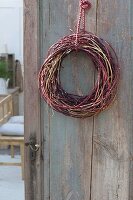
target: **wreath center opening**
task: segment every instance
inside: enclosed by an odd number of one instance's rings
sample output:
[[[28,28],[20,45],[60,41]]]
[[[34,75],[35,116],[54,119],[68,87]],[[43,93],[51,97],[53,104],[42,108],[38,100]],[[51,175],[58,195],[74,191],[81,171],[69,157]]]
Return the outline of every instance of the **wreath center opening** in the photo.
[[[60,80],[62,88],[68,93],[69,93],[80,96],[84,96],[91,92],[95,84],[94,77],[97,73],[97,71],[91,59],[91,58],[88,57],[87,53],[86,53],[82,51],[73,51],[70,53],[62,59],[60,73]]]

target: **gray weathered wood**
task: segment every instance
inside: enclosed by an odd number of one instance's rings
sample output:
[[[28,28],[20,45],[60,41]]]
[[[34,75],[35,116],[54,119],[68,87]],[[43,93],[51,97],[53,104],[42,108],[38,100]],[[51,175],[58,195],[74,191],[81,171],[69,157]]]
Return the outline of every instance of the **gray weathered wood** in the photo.
[[[112,106],[108,109],[94,118],[82,119],[76,119],[65,116],[50,109],[47,104],[40,100],[37,87],[37,81],[38,63],[42,63],[46,55],[48,48],[61,37],[70,33],[69,29],[75,30],[74,25],[75,25],[78,8],[78,1],[63,0],[40,0],[40,2],[29,0],[25,0],[25,91],[25,141],[27,142],[31,134],[36,136],[38,143],[42,145],[44,152],[38,151],[36,162],[31,162],[29,158],[29,149],[26,147],[25,158],[25,164],[26,200],[85,200],[133,200],[133,194],[132,190],[133,184],[133,165],[132,161],[133,145],[133,139],[132,135],[133,127],[132,123],[133,119],[132,109],[133,89],[132,79],[133,75],[132,64],[133,61],[131,35],[133,38],[133,24],[131,24],[133,4],[130,0],[125,1],[123,0],[95,0],[91,1],[93,6],[87,16],[87,30],[94,32],[97,30],[98,35],[110,42],[116,51],[120,62],[121,70],[121,74],[119,90],[117,98]],[[85,55],[79,54],[79,60],[74,56],[68,56],[63,63],[64,68],[61,73],[61,79],[63,86],[67,91],[79,94],[86,93],[93,85],[94,71],[90,60],[89,65]],[[43,147],[43,138],[44,136],[45,142]],[[40,111],[40,101],[41,103],[41,114]],[[44,162],[40,161],[44,158]]]
[[[92,174],[92,181],[91,200],[116,200],[114,199],[127,200],[132,199],[131,189],[129,194],[129,185],[133,182],[133,178],[129,183],[129,176],[133,173],[130,168],[131,152],[132,147],[131,146],[133,127],[133,116],[132,112],[133,106],[132,102],[133,96],[133,85],[132,87],[133,70],[130,58],[131,52],[130,17],[130,0],[125,1],[123,0],[98,0],[97,21],[97,29],[98,35],[110,42],[116,51],[119,59],[121,70],[121,75],[120,80],[119,91],[116,99],[114,104],[106,111],[102,113],[95,117],[94,136]]]
[[[47,104],[43,103],[42,107],[44,110],[44,121],[42,120],[44,124],[44,136],[45,140],[44,149],[44,195],[45,199],[58,200],[78,200],[82,199],[87,200],[90,196],[91,176],[91,165],[92,143],[93,122],[93,118],[87,119],[76,119],[62,115],[48,108]],[[48,47],[54,43],[61,37],[72,32],[68,29],[73,29],[75,31],[78,9],[78,1],[74,0],[75,1],[49,0],[42,0],[40,6],[40,14],[41,56],[42,63],[47,53]],[[68,92],[78,93],[79,94],[86,93],[92,88],[94,80],[94,69],[91,60],[88,64],[88,60],[84,54],[79,54],[79,59],[77,60],[76,56],[68,56],[63,63],[64,68],[61,72],[61,80],[64,87]],[[96,28],[96,1],[92,0],[93,8],[88,14],[87,22],[88,21],[87,29],[95,32]]]
[[[39,15],[38,17],[39,11],[39,5],[38,1],[34,0],[24,0],[24,52],[25,84],[25,142],[29,142],[30,137],[33,136],[36,138],[36,142],[40,145],[40,149],[42,144],[43,142],[42,136],[40,130],[40,96],[38,92],[37,79],[38,70],[39,62],[39,37],[38,33],[39,29]],[[25,148],[25,194],[26,200],[43,200],[43,164],[42,159],[41,150],[36,153],[36,160],[31,162],[30,157],[30,150],[29,146]]]
[[[129,146],[131,158],[130,160],[129,173],[129,200],[132,200],[133,198],[133,137],[131,133],[130,136],[130,146]],[[131,0],[130,3],[130,20],[131,36],[131,53],[130,51],[131,57],[131,65],[133,65],[133,1]],[[132,112],[133,105],[133,101],[131,99],[130,105],[131,103],[131,108],[130,112]],[[132,80],[131,87],[131,91],[133,91],[133,82]],[[131,75],[129,75],[133,77],[133,70],[131,70]]]

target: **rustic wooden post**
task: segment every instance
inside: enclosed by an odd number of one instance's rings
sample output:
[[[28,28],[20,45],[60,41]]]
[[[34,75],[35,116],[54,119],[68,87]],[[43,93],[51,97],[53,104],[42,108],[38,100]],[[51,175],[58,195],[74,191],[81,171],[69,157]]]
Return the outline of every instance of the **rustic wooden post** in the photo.
[[[25,97],[25,142],[28,143],[30,139],[31,136],[35,138],[37,143],[41,146],[39,150],[36,154],[36,158],[32,161],[30,157],[31,157],[30,153],[31,154],[29,146],[25,147],[25,180],[26,188],[25,192],[26,200],[43,200],[43,166],[41,150],[42,140],[43,133],[41,136],[40,119],[40,97],[38,93],[37,81],[37,77],[39,64],[39,2],[35,0],[24,0],[24,66],[25,88],[24,93]]]

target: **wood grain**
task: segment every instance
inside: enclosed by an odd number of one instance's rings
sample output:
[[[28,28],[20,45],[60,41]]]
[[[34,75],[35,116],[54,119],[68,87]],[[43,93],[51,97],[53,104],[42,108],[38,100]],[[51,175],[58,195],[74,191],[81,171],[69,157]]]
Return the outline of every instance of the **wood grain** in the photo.
[[[133,186],[133,137],[131,133],[130,135],[130,146],[129,146],[131,158],[130,160],[129,173],[129,200],[132,200],[133,198],[133,188],[132,190]],[[133,1],[131,0],[130,3],[130,20],[131,36],[131,53],[130,51],[131,59],[131,65],[133,65]],[[131,83],[131,91],[133,91],[133,80]],[[131,105],[131,109],[132,107],[133,109],[133,101],[131,101],[130,103]],[[130,72],[132,72],[130,76],[132,76],[133,78],[133,70]],[[132,109],[131,110],[130,112],[132,112]]]
[[[42,174],[44,170],[43,169],[42,154],[41,149],[43,142],[40,125],[41,124],[40,120],[41,116],[40,111],[40,96],[38,92],[37,79],[38,70],[40,57],[39,54],[40,50],[39,49],[39,2],[35,0],[24,0],[24,67],[25,87],[24,85],[25,91],[24,90],[25,96],[25,143],[29,142],[31,136],[35,137],[36,138],[36,142],[40,145],[40,150],[36,153],[36,157],[35,161],[31,161],[30,156],[30,150],[29,146],[25,148],[25,196],[26,200],[43,200],[43,176]]]
[[[34,135],[41,146],[43,152],[39,151],[35,162],[31,162],[29,156],[29,150],[27,147],[25,152],[26,200],[39,200],[43,199],[48,200],[116,200],[133,200],[133,195],[132,191],[133,183],[133,164],[132,160],[133,148],[133,139],[132,135],[133,127],[132,123],[133,119],[132,109],[133,89],[132,79],[133,75],[132,65],[133,59],[132,53],[133,43],[130,41],[133,36],[133,24],[131,24],[133,4],[130,0],[125,1],[123,0],[92,0],[92,8],[87,15],[87,30],[93,32],[97,32],[97,34],[111,43],[115,50],[118,56],[121,68],[121,76],[118,95],[113,105],[107,110],[100,114],[94,119],[75,119],[65,116],[50,109],[47,104],[40,100],[37,87],[37,75],[40,62],[42,63],[46,55],[48,48],[61,37],[75,31],[76,17],[78,9],[78,1],[62,0],[43,0],[37,1],[29,0],[25,0],[25,96],[25,141],[28,142],[31,135]],[[93,86],[94,72],[91,61],[89,61],[89,68],[85,55],[79,54],[79,61],[73,55],[63,61],[63,68],[61,72],[61,79],[63,87],[68,91],[79,94],[87,92]],[[41,161],[44,157],[44,162]]]
[[[44,145],[44,198],[54,200],[78,200],[82,199],[86,200],[90,197],[91,175],[91,165],[92,143],[93,122],[93,118],[89,119],[76,119],[65,116],[50,109],[46,103],[43,103],[41,107],[43,111],[44,118],[42,120],[44,131],[45,144]],[[40,41],[41,49],[41,59],[42,63],[46,56],[48,48],[62,36],[73,33],[69,30],[75,31],[78,9],[78,1],[55,0],[42,0],[40,6],[40,29],[41,43]],[[94,83],[94,67],[91,61],[88,62],[87,56],[79,52],[79,60],[76,55],[71,55],[62,62],[63,67],[61,73],[61,81],[65,90],[78,94],[87,93],[90,91]],[[87,21],[87,29],[96,32],[96,1],[92,0],[93,7],[88,14]]]
[[[120,63],[121,71],[121,75],[118,94],[114,104],[106,111],[102,113],[95,117],[94,136],[93,152],[92,177],[92,181],[91,200],[114,200],[118,199],[123,200],[127,200],[132,199],[130,194],[129,196],[129,186],[133,180],[129,180],[129,176],[131,172],[130,163],[131,145],[133,128],[132,124],[133,118],[132,112],[133,104],[132,105],[133,91],[132,83],[133,71],[132,66],[130,60],[131,51],[130,18],[130,0],[125,1],[123,0],[114,0],[110,1],[106,0],[98,0],[97,19],[97,31],[98,35],[110,42],[114,48],[117,54]]]

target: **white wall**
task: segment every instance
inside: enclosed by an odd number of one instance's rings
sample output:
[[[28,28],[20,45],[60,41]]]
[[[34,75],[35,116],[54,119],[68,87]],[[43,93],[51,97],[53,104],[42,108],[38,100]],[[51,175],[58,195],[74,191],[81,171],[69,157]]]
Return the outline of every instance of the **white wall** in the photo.
[[[15,58],[20,60],[23,65],[23,0],[0,0],[0,53],[15,53]]]

